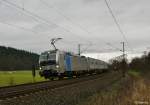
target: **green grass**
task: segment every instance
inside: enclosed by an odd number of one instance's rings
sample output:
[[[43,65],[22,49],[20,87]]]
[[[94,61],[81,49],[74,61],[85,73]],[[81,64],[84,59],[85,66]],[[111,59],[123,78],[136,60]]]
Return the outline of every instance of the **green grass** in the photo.
[[[33,79],[32,75],[32,71],[0,71],[0,87],[7,86],[15,85],[29,83],[38,82],[46,80],[45,79],[39,76],[38,71],[36,73],[35,79]]]
[[[140,74],[140,71],[133,70],[129,70],[128,73],[130,75],[136,76],[136,77],[140,76],[141,72]]]

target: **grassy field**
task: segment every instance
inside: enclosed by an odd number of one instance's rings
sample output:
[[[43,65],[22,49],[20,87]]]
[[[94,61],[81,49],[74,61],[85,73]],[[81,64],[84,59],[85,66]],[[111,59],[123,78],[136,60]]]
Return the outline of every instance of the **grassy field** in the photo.
[[[50,89],[33,94],[28,95],[26,96],[15,98],[13,98],[9,100],[4,100],[0,101],[0,105],[76,105],[81,102],[85,102],[87,98],[100,91],[103,91],[103,88],[105,91],[105,87],[109,85],[110,86],[109,84],[115,83],[120,81],[120,75],[116,72],[113,73],[109,72],[103,75],[99,78],[91,80],[92,81],[87,81],[76,83],[73,84],[60,87],[61,88]],[[103,104],[98,104],[101,105]],[[108,103],[107,105],[109,105]]]
[[[7,86],[17,85],[20,84],[29,83],[43,81],[46,79],[40,77],[37,70],[36,75],[34,79],[33,79],[32,75],[32,71],[0,71],[0,87]]]

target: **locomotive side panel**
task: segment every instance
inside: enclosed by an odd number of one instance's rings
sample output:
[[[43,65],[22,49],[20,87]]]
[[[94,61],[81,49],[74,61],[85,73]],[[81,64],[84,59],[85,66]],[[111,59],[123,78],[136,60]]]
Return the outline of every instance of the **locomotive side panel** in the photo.
[[[64,55],[65,54],[60,53],[59,56],[59,62],[58,60],[59,66],[59,71],[60,73],[64,73],[65,71],[65,65],[64,58],[65,60]]]
[[[101,71],[108,68],[107,63],[103,61],[92,58],[88,58],[89,65],[90,71],[93,70]]]
[[[83,71],[88,70],[88,66],[87,59],[85,58],[83,58],[79,56],[72,56],[72,65],[73,71]]]
[[[89,60],[89,66],[90,70],[95,70],[95,64],[93,63],[95,63],[93,58],[88,58]]]
[[[88,67],[88,63],[87,58],[83,57],[81,57],[81,62],[83,62],[82,65],[83,70],[87,71],[88,69],[89,71]]]
[[[72,56],[72,71],[74,71],[78,69],[80,67],[77,67],[80,66],[76,64],[78,64],[77,59],[79,59],[75,56]],[[77,66],[76,66],[76,65],[77,65]]]

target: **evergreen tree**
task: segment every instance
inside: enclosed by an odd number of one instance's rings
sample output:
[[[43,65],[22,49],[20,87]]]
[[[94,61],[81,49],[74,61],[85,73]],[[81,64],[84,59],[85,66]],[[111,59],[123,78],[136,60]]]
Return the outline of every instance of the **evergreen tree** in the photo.
[[[0,70],[31,70],[34,64],[35,65],[37,70],[38,67],[38,63],[39,55],[35,53],[30,52],[22,50],[15,49],[15,48],[0,46]]]

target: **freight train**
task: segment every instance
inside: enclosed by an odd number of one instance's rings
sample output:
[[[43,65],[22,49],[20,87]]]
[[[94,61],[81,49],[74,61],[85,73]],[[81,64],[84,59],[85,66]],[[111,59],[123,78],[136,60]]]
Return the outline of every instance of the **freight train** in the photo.
[[[39,71],[40,76],[45,77],[47,79],[54,79],[52,78],[57,77],[62,78],[66,76],[69,77],[75,76],[79,76],[87,74],[100,73],[108,70],[108,64],[105,62],[101,60],[96,59],[88,57],[76,55],[68,52],[57,50],[52,50],[50,51],[46,51],[42,53],[41,54],[39,58],[40,72]]]

